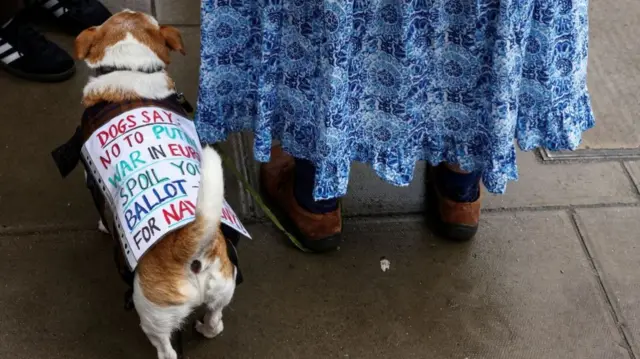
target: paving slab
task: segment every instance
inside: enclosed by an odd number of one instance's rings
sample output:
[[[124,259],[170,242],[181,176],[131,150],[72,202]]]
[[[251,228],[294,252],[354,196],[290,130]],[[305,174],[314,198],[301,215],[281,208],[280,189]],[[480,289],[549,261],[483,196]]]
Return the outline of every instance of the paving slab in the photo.
[[[637,100],[637,95],[640,91],[640,44],[637,40],[635,31],[629,31],[637,28],[640,15],[640,7],[636,0],[621,0],[614,2],[603,0],[592,0],[590,4],[590,20],[589,87],[597,123],[595,128],[585,133],[582,149],[610,149],[623,148],[640,150],[640,129],[638,115],[640,111],[640,104]]]
[[[624,203],[636,203],[638,199],[636,190],[619,162],[602,162],[559,164],[541,164],[532,153],[518,152],[518,158],[519,180],[508,184],[506,194],[502,196],[488,195],[485,199],[485,208],[506,208],[552,206],[586,205]]]
[[[501,196],[486,194],[482,208],[490,209],[553,206],[586,205],[608,203],[637,203],[636,191],[619,162],[602,162],[553,165],[539,163],[533,152],[518,152],[517,157],[519,173],[519,180],[508,184],[506,194]],[[412,213],[422,211],[425,203],[425,163],[419,163],[414,174],[414,179],[409,187],[395,187],[379,179],[369,166],[354,162],[351,172],[349,190],[343,203],[345,214],[350,215],[383,214],[396,213]]]
[[[155,0],[157,16],[158,21],[165,24],[192,25],[196,25],[200,24],[200,0],[184,0],[180,1],[166,0]]]
[[[90,195],[84,187],[82,171],[78,169],[66,179],[61,178],[50,155],[51,151],[70,137],[79,123],[83,109],[80,104],[81,92],[88,78],[88,71],[83,63],[77,62],[78,72],[73,78],[66,82],[55,84],[40,84],[14,78],[0,70],[0,88],[3,94],[0,100],[0,163],[4,163],[0,170],[0,230],[10,230],[39,229],[54,226],[94,228],[97,218]],[[174,55],[170,71],[179,87],[194,104],[197,92],[199,57],[199,47],[198,28],[182,28],[182,33],[188,53],[184,56]],[[229,177],[227,191],[229,202],[235,207],[239,206],[239,194],[237,182]],[[48,37],[71,52],[73,45],[73,37],[50,33]]]
[[[102,0],[103,4],[111,11],[114,13],[126,9],[145,12],[151,14],[151,0]]]
[[[285,244],[280,235],[269,226],[249,226],[256,239],[240,243],[239,251],[245,282],[239,287],[232,305],[225,312],[225,332],[215,340],[199,339],[188,329],[184,341],[188,359],[223,358],[331,358],[540,359],[614,359],[629,358],[589,262],[565,212],[535,212],[529,213],[489,215],[475,242],[453,245],[433,238],[418,220],[412,218],[346,221],[345,243],[338,252],[325,255],[306,255]],[[0,236],[0,357],[20,359],[153,358],[155,354],[137,326],[136,315],[122,311],[123,288],[112,262],[109,238],[91,230],[16,237]],[[390,261],[390,270],[382,272],[380,261],[383,256]]]
[[[604,208],[602,209],[582,209],[577,211],[578,223],[593,257],[620,319],[621,325],[632,343],[636,356],[640,355],[640,283],[638,279],[638,268],[640,268],[640,208]]]

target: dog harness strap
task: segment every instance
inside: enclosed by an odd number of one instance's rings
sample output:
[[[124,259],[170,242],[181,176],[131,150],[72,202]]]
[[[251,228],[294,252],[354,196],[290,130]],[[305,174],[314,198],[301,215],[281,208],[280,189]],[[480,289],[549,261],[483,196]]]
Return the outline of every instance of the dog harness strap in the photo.
[[[236,286],[240,285],[243,281],[242,273],[240,269],[236,246],[239,242],[239,238],[240,236],[238,232],[229,226],[221,222],[221,229],[227,245],[227,253],[230,260],[234,265],[236,269]]]
[[[63,178],[67,176],[75,169],[80,159],[80,155],[83,142],[83,138],[81,128],[78,126],[73,136],[66,142],[51,152],[52,156],[60,173]]]

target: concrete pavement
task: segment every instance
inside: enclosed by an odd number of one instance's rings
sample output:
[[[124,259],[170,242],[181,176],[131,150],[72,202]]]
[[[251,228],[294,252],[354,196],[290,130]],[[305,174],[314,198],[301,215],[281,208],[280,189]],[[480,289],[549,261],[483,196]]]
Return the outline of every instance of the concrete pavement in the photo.
[[[633,262],[640,253],[623,251],[625,260],[617,267],[610,248],[627,247],[632,240],[621,231],[615,242],[605,244],[598,236],[606,230],[594,230],[586,248],[580,231],[606,227],[609,218],[622,226],[639,214],[638,208],[606,209],[607,219],[592,220],[591,209],[572,214],[566,211],[530,211],[488,214],[477,240],[466,245],[451,244],[434,238],[424,227],[420,217],[348,220],[345,244],[338,252],[327,255],[304,255],[284,244],[279,233],[264,224],[249,227],[257,239],[241,243],[240,252],[246,282],[239,287],[233,304],[225,312],[225,333],[215,340],[203,340],[188,331],[185,348],[188,358],[569,358],[594,359],[633,358],[625,336],[638,328]],[[123,287],[112,265],[109,238],[94,231],[82,230],[5,236],[0,241],[0,316],[0,358],[153,358],[154,351],[138,328],[136,315],[122,311]],[[382,272],[379,259],[384,256],[392,263],[389,271]],[[602,253],[597,266],[589,252]]]
[[[212,341],[201,339],[188,330],[185,349],[188,358],[287,358],[570,359],[640,358],[640,287],[637,273],[640,265],[640,161],[612,159],[544,164],[532,153],[519,153],[520,181],[510,184],[506,196],[486,198],[483,225],[475,241],[467,244],[451,244],[435,238],[423,224],[424,178],[420,169],[412,186],[398,189],[382,183],[364,166],[355,164],[346,205],[345,243],[338,252],[325,255],[307,255],[292,249],[269,223],[259,221],[258,211],[231,177],[227,182],[229,199],[253,224],[248,227],[256,239],[242,242],[239,249],[245,282],[238,289],[233,303],[225,312],[225,333]],[[155,352],[138,327],[137,316],[122,309],[123,287],[112,262],[110,239],[95,231],[97,216],[78,170],[67,180],[60,179],[48,152],[71,135],[80,117],[79,93],[86,79],[86,70],[80,65],[78,75],[64,84],[34,84],[15,79],[0,71],[0,225],[0,358],[102,359],[153,358]],[[162,22],[179,26],[187,43],[188,56],[174,58],[171,72],[188,97],[195,100],[198,63],[198,1],[175,2],[166,0],[108,0],[112,8],[123,6],[155,12]],[[246,156],[245,138],[236,137],[225,146],[253,181],[256,169]],[[616,93],[602,91],[598,103],[615,105]],[[73,39],[52,32],[49,36],[69,49]],[[380,257],[390,260],[390,271],[381,271]],[[594,7],[604,0],[591,0]]]

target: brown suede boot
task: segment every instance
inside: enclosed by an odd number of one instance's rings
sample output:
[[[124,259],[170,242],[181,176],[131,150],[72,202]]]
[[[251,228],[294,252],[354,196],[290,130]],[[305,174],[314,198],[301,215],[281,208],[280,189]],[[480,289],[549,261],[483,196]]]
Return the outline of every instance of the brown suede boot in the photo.
[[[297,203],[293,193],[295,160],[278,146],[272,149],[270,162],[261,166],[260,178],[262,187],[268,196],[272,205],[279,207],[282,216],[286,216],[287,227],[306,248],[316,252],[324,252],[336,249],[341,242],[342,223],[341,208],[325,214],[317,214],[308,211]]]
[[[466,241],[472,239],[477,232],[479,225],[479,221],[481,209],[482,192],[481,188],[477,200],[473,202],[456,202],[446,197],[439,191],[436,178],[440,169],[437,167],[429,167],[428,184],[428,212],[435,227],[435,232],[439,235],[445,238],[456,241]]]

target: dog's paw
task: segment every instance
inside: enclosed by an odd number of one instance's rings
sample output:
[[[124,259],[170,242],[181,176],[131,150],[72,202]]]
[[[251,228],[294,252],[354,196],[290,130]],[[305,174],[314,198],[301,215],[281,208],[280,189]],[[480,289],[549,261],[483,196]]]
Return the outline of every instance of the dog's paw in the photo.
[[[103,233],[108,234],[110,233],[103,223],[102,220],[99,220],[98,225],[98,230]]]
[[[223,321],[221,320],[217,322],[217,324],[213,327],[204,323],[200,321],[196,321],[195,329],[201,334],[205,337],[211,339],[217,336],[222,332],[224,328]]]

